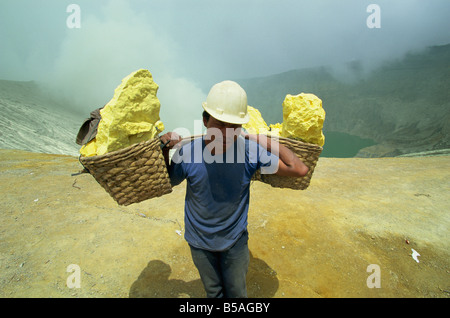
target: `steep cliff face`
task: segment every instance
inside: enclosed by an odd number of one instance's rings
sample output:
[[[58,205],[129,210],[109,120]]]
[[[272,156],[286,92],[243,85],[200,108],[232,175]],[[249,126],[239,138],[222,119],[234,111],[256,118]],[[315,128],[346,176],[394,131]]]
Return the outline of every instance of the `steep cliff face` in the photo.
[[[78,150],[79,146],[75,144],[75,137],[84,117],[76,112],[76,110],[70,110],[62,103],[55,102],[51,97],[44,93],[35,82],[20,82],[0,80],[0,148],[25,150],[46,153],[78,155]]]
[[[450,45],[429,48],[420,53],[410,54],[399,61],[391,61],[366,76],[362,75],[355,63],[349,65],[354,81],[350,82],[341,81],[332,75],[332,70],[325,67],[292,71],[263,78],[240,80],[241,85],[246,89],[249,101],[259,108],[264,118],[271,123],[281,121],[281,104],[286,94],[297,94],[305,90],[315,94],[322,99],[327,116],[324,125],[325,138],[328,132],[339,132],[374,140],[378,145],[360,151],[359,156],[371,157],[394,156],[408,153],[450,148],[450,78]]]

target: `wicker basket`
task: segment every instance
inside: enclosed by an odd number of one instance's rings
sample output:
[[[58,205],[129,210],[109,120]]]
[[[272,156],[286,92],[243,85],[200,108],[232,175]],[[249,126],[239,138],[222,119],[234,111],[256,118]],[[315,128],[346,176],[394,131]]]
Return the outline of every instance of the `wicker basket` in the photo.
[[[173,192],[162,152],[160,146],[160,139],[156,138],[149,141],[145,141],[120,150],[108,153],[104,155],[88,157],[80,157],[81,164],[111,196],[119,205],[128,205]],[[306,176],[298,178],[280,176],[256,173],[252,179],[269,184],[274,187],[287,188],[302,190],[308,187],[322,147],[292,139],[280,137],[276,137],[279,142],[291,150],[308,166],[309,170]],[[192,141],[193,139],[202,136],[193,136],[184,139],[183,143]]]
[[[123,149],[98,156],[86,157],[80,157],[80,162],[96,180],[111,196],[119,205],[128,205],[146,200],[154,197],[158,197],[173,192],[162,152],[160,146],[160,138],[155,139],[135,144]]]
[[[279,176],[271,174],[263,174],[257,173],[254,179],[269,184],[274,187],[295,189],[296,190],[304,190],[309,186],[311,178],[318,160],[319,156],[323,149],[322,147],[315,144],[306,143],[301,141],[282,137],[271,137],[276,139],[280,144],[282,144],[295,153],[309,169],[308,173],[303,177],[296,178],[292,177]]]

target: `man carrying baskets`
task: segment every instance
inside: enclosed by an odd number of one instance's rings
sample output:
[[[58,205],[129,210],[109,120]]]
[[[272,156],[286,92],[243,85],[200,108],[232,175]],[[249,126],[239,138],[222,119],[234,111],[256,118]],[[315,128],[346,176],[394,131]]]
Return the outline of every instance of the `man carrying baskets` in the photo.
[[[172,187],[187,179],[185,206],[185,239],[189,244],[193,261],[199,272],[207,297],[247,297],[246,282],[249,260],[247,222],[250,184],[253,174],[259,170],[264,174],[275,174],[283,176],[301,177],[307,174],[308,168],[292,151],[267,136],[261,135],[249,135],[241,130],[241,126],[249,121],[246,92],[236,83],[229,80],[213,85],[203,105],[203,122],[207,130],[206,135],[184,144],[180,143],[181,139],[176,133],[167,133],[160,137],[164,146],[163,151],[172,185]],[[172,147],[176,150],[169,164],[169,151]]]

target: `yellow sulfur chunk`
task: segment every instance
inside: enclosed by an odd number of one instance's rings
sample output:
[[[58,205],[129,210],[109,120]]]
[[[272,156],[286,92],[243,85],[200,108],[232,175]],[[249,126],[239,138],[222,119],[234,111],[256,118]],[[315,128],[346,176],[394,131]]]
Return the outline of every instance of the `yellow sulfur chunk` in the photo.
[[[89,142],[85,145],[81,147],[80,152],[81,155],[87,157],[91,156],[95,156],[97,153],[97,149],[96,140],[95,138]]]
[[[270,129],[269,134],[273,136],[277,136],[277,137],[281,136],[282,130],[282,124],[280,123],[276,123],[278,124],[270,124],[269,127]]]
[[[299,139],[303,140],[304,142],[316,144],[320,146],[324,145],[325,138],[322,132],[323,125],[325,117],[325,112],[322,106],[322,100],[313,94],[308,94],[302,93],[295,96],[288,94],[283,103],[283,120],[281,136],[286,138]]]
[[[92,141],[94,144],[89,143],[80,150],[80,154],[86,153],[87,156],[92,155],[101,155],[124,148],[139,142],[155,138],[160,132],[164,130],[164,126],[159,117],[160,103],[156,95],[159,87],[153,80],[151,73],[147,70],[141,69],[132,73],[123,79],[121,84],[116,88],[113,97],[104,108],[100,111],[101,117],[98,127],[96,138]]]
[[[269,129],[260,112],[255,108],[251,106],[248,106],[248,110],[249,116],[250,118],[248,123],[241,126],[246,129],[248,133],[253,134],[260,134],[267,133]]]

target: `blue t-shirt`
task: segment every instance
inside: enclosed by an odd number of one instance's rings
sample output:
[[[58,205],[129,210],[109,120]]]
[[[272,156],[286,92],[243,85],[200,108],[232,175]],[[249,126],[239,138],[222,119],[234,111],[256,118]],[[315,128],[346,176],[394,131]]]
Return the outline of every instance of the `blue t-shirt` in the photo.
[[[275,173],[278,166],[278,157],[272,154],[255,142],[239,136],[236,142],[224,154],[212,155],[209,149],[205,147],[205,142],[203,138],[198,138],[176,151],[172,158],[172,163],[169,169],[169,174],[173,187],[186,179],[187,183],[185,202],[185,238],[188,243],[195,247],[212,251],[222,251],[230,248],[247,228],[247,216],[249,205],[249,196],[250,182],[253,175],[260,168],[262,173]]]

